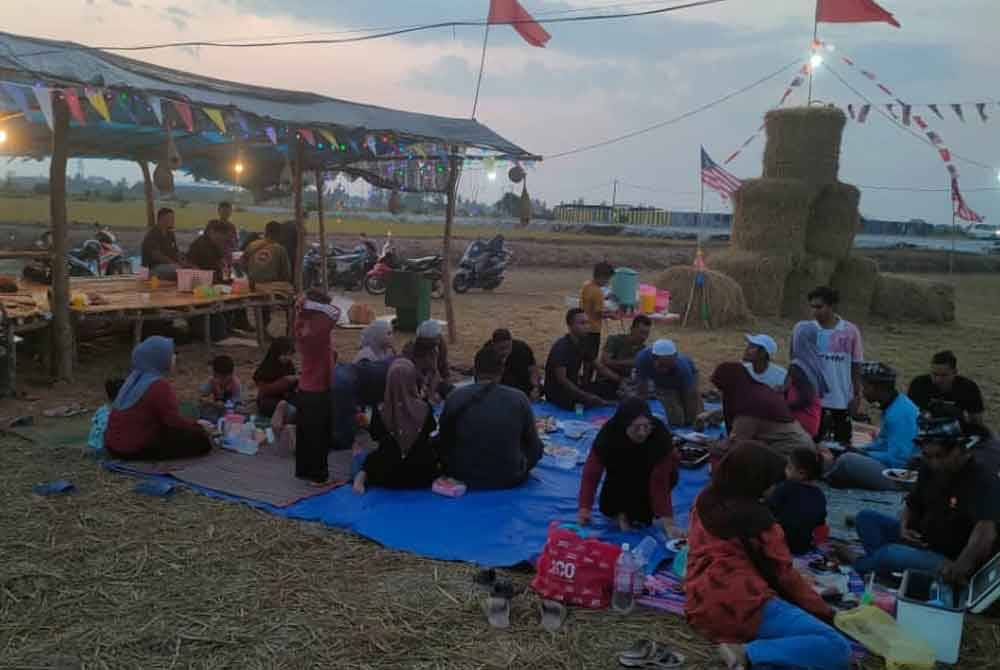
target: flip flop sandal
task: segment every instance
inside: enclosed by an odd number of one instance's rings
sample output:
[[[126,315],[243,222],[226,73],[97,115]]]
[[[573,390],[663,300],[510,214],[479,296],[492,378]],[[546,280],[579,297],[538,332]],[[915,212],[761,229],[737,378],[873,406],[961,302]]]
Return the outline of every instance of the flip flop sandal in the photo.
[[[568,611],[564,604],[560,602],[551,600],[543,600],[540,606],[541,618],[541,625],[548,633],[556,633],[561,628],[567,617]]]
[[[497,575],[495,569],[487,569],[481,570],[473,576],[473,581],[475,585],[491,590],[493,587],[497,579]]]
[[[660,647],[656,646],[649,657],[636,659],[628,659],[619,657],[619,662],[621,666],[633,668],[647,668],[657,670],[674,670],[683,667],[686,659],[683,655],[673,651],[668,647]]]
[[[656,642],[648,639],[641,639],[635,643],[628,649],[618,653],[619,660],[624,659],[635,660],[648,658],[652,656],[656,653],[658,646]]]
[[[508,578],[500,577],[495,580],[490,589],[490,593],[491,597],[502,598],[510,600],[524,592],[524,588],[516,586]]]
[[[484,612],[490,625],[494,628],[501,629],[508,629],[510,626],[510,618],[511,604],[509,599],[501,597],[490,596],[484,601],[483,606]]]

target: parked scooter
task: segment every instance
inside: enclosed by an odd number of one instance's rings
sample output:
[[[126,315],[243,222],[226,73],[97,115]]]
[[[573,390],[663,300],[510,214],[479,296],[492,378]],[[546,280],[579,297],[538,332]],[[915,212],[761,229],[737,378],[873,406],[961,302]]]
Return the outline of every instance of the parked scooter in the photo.
[[[86,241],[79,247],[69,251],[66,259],[70,277],[93,277],[132,274],[133,270],[131,263],[126,257],[113,232],[95,223],[95,237]],[[52,282],[52,257],[34,259],[26,264],[22,272],[25,279],[47,284]],[[45,231],[34,244],[37,249],[45,251],[52,251],[52,235],[50,231]]]
[[[346,290],[359,289],[365,280],[367,274],[376,264],[376,257],[371,248],[365,245],[360,244],[352,250],[331,247],[326,256],[328,279],[331,288],[337,287]],[[305,287],[318,286],[321,282],[321,251],[319,243],[313,243],[305,256],[303,269]]]
[[[387,291],[388,277],[395,271],[419,273],[425,278],[431,281],[431,297],[440,299],[443,295],[443,258],[439,255],[408,259],[401,259],[390,241],[385,244],[376,264],[367,274],[364,283],[366,291],[372,295],[382,295]]]
[[[492,291],[501,285],[505,277],[505,270],[512,257],[512,253],[505,248],[505,242],[503,236],[498,234],[488,242],[477,240],[469,244],[460,261],[459,267],[453,279],[452,286],[455,292],[461,294],[465,293],[472,288],[481,288],[488,291]]]

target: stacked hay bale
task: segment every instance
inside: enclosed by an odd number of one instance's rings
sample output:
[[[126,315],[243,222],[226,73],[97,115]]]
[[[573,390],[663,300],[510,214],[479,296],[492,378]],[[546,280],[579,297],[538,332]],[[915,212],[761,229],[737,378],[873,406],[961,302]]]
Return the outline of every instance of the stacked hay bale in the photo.
[[[866,315],[871,311],[879,277],[879,267],[876,260],[866,257],[850,257],[838,264],[830,282],[831,287],[838,291],[840,298],[839,312],[849,319],[854,320]]]
[[[708,300],[708,321],[714,327],[744,322],[749,319],[750,315],[741,285],[730,276],[713,270],[706,270],[704,274]],[[682,315],[686,313],[697,271],[693,266],[674,266],[660,275],[656,282],[657,288],[670,291],[671,297],[671,311]],[[693,324],[701,324],[701,318],[696,312],[689,321]]]
[[[879,275],[877,280],[872,307],[872,313],[893,320],[903,319],[929,323],[954,322],[955,310],[954,288],[950,285],[942,283],[887,275]]]

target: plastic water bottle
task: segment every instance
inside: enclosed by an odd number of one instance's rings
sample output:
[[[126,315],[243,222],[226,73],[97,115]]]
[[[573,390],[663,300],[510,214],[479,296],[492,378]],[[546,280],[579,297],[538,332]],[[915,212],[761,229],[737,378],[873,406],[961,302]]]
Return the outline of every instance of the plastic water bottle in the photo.
[[[646,536],[638,546],[633,551],[638,570],[645,573],[649,568],[649,564],[661,544],[653,536]]]
[[[584,418],[584,405],[579,403],[575,404],[575,415],[579,418]]]
[[[634,607],[636,586],[639,576],[639,570],[628,543],[624,543],[620,555],[615,564],[613,589],[611,607],[613,611],[626,614],[632,611]]]

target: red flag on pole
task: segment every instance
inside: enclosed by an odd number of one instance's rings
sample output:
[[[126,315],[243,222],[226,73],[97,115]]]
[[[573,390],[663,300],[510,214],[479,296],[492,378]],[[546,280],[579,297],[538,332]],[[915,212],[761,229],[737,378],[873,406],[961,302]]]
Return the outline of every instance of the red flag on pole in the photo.
[[[957,177],[953,176],[952,181],[952,197],[955,216],[963,220],[974,223],[981,223],[984,219],[982,216],[970,208],[964,200],[959,188]]]
[[[817,22],[838,23],[885,22],[895,27],[901,27],[892,14],[872,0],[817,0],[816,18]]]
[[[488,24],[510,24],[530,46],[544,47],[549,40],[551,36],[520,4],[517,0],[491,0]]]

